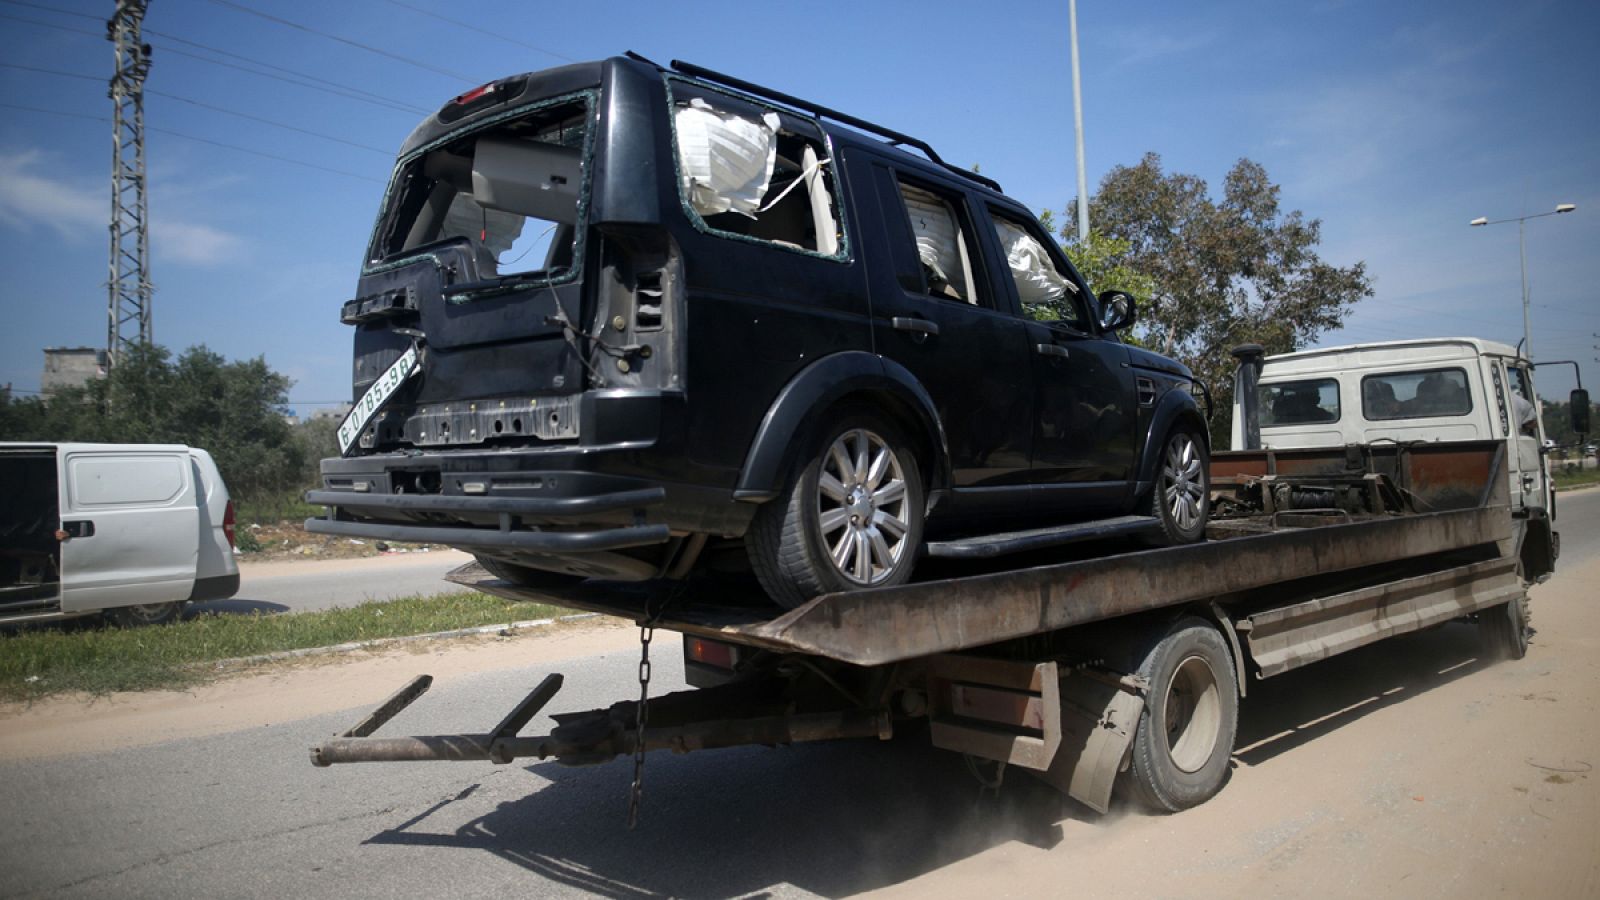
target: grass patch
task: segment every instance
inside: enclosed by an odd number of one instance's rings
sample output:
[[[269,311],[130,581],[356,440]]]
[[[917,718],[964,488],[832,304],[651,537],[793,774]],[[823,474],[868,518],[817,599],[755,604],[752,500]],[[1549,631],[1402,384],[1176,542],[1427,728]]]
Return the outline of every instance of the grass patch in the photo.
[[[305,503],[303,499],[304,489],[298,489],[294,491],[268,497],[247,499],[235,498],[236,519],[241,526],[252,524],[272,524],[288,520],[297,521],[324,515],[326,511],[322,506]]]
[[[0,700],[31,700],[57,693],[79,691],[96,694],[181,687],[209,680],[216,673],[204,665],[220,660],[355,641],[406,636],[566,614],[571,610],[543,604],[513,601],[474,592],[459,592],[366,603],[348,608],[293,614],[207,615],[165,626],[131,629],[75,626],[25,629],[0,635]]]
[[[1600,468],[1575,469],[1568,472],[1560,462],[1554,462],[1552,466],[1552,483],[1558,489],[1596,484],[1600,484]]]

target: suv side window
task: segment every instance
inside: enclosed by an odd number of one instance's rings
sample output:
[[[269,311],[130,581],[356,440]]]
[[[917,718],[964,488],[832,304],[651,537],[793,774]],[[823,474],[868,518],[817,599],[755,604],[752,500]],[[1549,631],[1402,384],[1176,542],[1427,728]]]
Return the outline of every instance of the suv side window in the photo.
[[[824,134],[811,122],[738,98],[668,78],[668,87],[679,189],[684,208],[695,225],[719,236],[758,241],[840,260],[847,255],[833,163]]]
[[[989,306],[975,267],[975,257],[980,251],[961,211],[963,201],[959,198],[898,177],[897,186],[913,239],[922,277],[922,292],[932,297],[975,305]]]
[[[1048,237],[1041,237],[1037,227],[991,208],[990,212],[998,240],[1026,316],[1039,321],[1056,322],[1086,333],[1091,330],[1082,299],[1082,290],[1074,278],[1062,269],[1047,248]]]

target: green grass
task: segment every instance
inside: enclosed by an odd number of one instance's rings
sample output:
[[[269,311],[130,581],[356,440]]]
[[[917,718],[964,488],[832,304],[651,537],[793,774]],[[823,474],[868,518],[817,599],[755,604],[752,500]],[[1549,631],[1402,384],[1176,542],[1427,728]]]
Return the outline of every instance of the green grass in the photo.
[[[1600,484],[1600,468],[1589,468],[1568,472],[1560,461],[1554,461],[1552,465],[1552,480],[1555,487],[1560,489],[1595,484]]]
[[[304,503],[302,490],[296,490],[278,496],[250,499],[235,498],[236,520],[241,527],[251,524],[272,524],[287,520],[299,521],[308,518],[321,516],[326,512],[322,506]]]
[[[218,669],[207,664],[227,659],[380,638],[397,637],[561,615],[571,611],[543,604],[510,601],[474,592],[459,592],[375,602],[328,611],[273,615],[207,615],[165,626],[130,629],[91,626],[35,627],[0,634],[0,700],[24,701],[64,692],[102,693],[183,687],[211,679]]]

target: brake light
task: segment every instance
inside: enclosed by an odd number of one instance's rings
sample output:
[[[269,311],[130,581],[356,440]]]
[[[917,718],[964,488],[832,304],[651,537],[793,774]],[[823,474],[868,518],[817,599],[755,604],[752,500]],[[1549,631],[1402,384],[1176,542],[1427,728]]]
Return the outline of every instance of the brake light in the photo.
[[[234,502],[230,499],[226,504],[225,513],[222,525],[223,530],[231,548],[235,547],[236,525]]]
[[[465,105],[477,100],[491,93],[495,90],[495,83],[488,83],[465,93],[454,98],[452,102],[457,105]]]

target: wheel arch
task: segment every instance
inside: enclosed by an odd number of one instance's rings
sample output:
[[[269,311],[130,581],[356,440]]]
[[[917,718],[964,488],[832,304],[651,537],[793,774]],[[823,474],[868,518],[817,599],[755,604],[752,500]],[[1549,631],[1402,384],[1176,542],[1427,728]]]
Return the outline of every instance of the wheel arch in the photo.
[[[885,410],[919,447],[919,459],[932,491],[949,486],[947,441],[931,397],[915,376],[898,363],[861,351],[846,351],[821,358],[796,375],[781,389],[760,424],[745,457],[733,494],[738,501],[760,503],[774,499],[781,490],[787,473],[818,414],[847,403],[862,401]]]
[[[1140,496],[1153,485],[1161,456],[1161,448],[1174,427],[1180,425],[1191,427],[1210,454],[1209,430],[1194,398],[1187,390],[1175,388],[1165,392],[1159,399],[1151,418],[1151,423],[1145,434],[1139,460],[1138,479],[1138,492]]]

